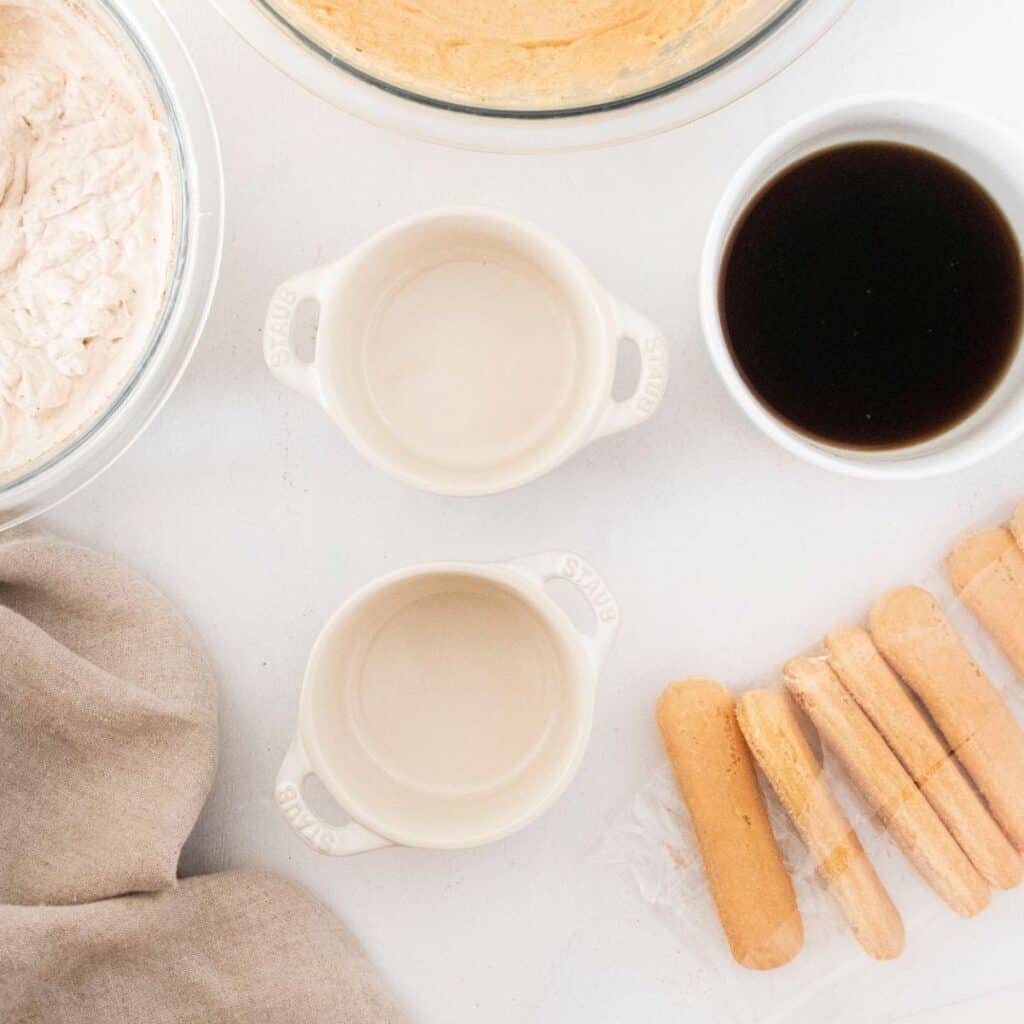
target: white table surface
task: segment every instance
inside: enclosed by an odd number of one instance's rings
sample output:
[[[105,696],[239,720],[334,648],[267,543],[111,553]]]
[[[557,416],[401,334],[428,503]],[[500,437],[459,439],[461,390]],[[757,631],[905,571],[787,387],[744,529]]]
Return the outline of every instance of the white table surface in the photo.
[[[651,719],[654,697],[673,676],[703,672],[736,683],[768,671],[838,621],[857,616],[881,588],[925,574],[962,527],[1003,514],[1024,491],[1024,445],[948,479],[901,485],[854,482],[806,466],[776,449],[749,425],[721,387],[701,346],[694,300],[698,250],[714,201],[738,161],[769,131],[820,102],[871,90],[900,88],[968,102],[1024,132],[1020,85],[1024,8],[1014,0],[859,0],[832,33],[789,70],[732,108],[670,135],[606,151],[529,159],[450,152],[365,126],[308,95],[249,50],[202,0],[166,0],[205,80],[222,134],[229,204],[223,274],[209,326],[183,384],[143,439],[98,481],[46,518],[49,526],[130,560],[181,604],[206,639],[222,679],[222,758],[216,788],[183,860],[187,874],[260,863],[303,881],[339,912],[357,933],[416,1021],[430,1024],[714,1021],[726,1019],[684,936],[643,903],[630,882],[589,867],[607,829],[662,760]],[[573,247],[611,288],[665,326],[672,342],[673,376],[663,410],[647,427],[598,443],[550,476],[513,494],[477,500],[435,498],[396,484],[361,461],[323,414],[270,379],[260,356],[260,326],[269,292],[286,275],[338,255],[397,217],[462,200],[500,206],[541,223]],[[274,774],[291,736],[304,661],[323,620],[355,587],[387,569],[440,558],[488,560],[567,546],[594,560],[622,605],[624,626],[600,685],[594,738],[579,777],[555,810],[521,834],[488,848],[454,854],[392,849],[342,862],[307,851],[282,823],[271,800]],[[896,973],[885,969],[835,997],[859,1021],[1019,1020],[1024,970],[1024,896],[1002,900],[986,924],[937,915],[938,927],[910,933],[919,953]]]

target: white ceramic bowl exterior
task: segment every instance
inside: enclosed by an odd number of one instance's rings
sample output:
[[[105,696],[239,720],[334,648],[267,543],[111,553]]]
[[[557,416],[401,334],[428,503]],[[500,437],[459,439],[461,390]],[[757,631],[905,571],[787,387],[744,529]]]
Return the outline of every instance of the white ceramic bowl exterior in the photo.
[[[636,426],[654,414],[663,396],[668,370],[668,346],[661,332],[645,318],[609,296],[577,257],[547,233],[510,215],[477,207],[457,207],[428,213],[401,222],[376,235],[338,262],[297,276],[278,288],[271,300],[264,332],[264,352],[269,367],[281,381],[324,407],[353,444],[369,461],[399,480],[424,490],[453,495],[485,495],[511,489],[545,474],[594,439]],[[506,431],[492,447],[470,445],[485,436],[498,410],[475,410],[476,428],[449,425],[447,446],[438,439],[431,453],[416,445],[416,429],[409,428],[403,436],[370,381],[378,311],[396,288],[463,252],[471,252],[483,263],[517,261],[555,297],[571,327],[573,349],[551,387],[559,394],[550,407],[536,408],[522,423],[517,436]],[[428,313],[422,324],[413,324],[422,349],[395,376],[429,376],[442,379],[455,400],[475,386],[461,368],[434,365],[443,339],[431,337]],[[314,361],[302,362],[292,346],[293,319],[301,302],[313,298],[320,307]],[[634,394],[622,401],[611,397],[620,341],[632,342],[640,352],[641,368]],[[439,398],[420,414],[421,433],[453,403]],[[520,382],[523,408],[533,402],[545,372]],[[516,396],[498,381],[506,418],[515,421]],[[482,337],[495,328],[486,324],[483,312],[476,329]],[[519,343],[525,347],[531,332],[523,330]],[[461,301],[456,289],[450,302]],[[462,292],[461,302],[474,297]]]
[[[1024,148],[1009,132],[965,109],[931,100],[898,95],[879,95],[833,104],[799,118],[763,142],[738,169],[717,206],[705,242],[700,275],[700,309],[704,338],[713,362],[726,387],[743,411],[766,435],[792,453],[823,468],[862,478],[917,479],[961,469],[994,453],[1024,434],[1024,345],[1001,383],[980,409],[950,431],[921,444],[897,449],[874,451],[831,446],[796,431],[780,419],[753,394],[733,360],[721,322],[719,289],[721,264],[735,223],[758,192],[786,167],[819,150],[859,141],[880,141],[913,145],[933,152],[960,166],[988,190],[1005,214],[1021,245],[1024,235]]]
[[[304,842],[318,852],[342,857],[392,844],[437,848],[472,847],[497,840],[525,826],[550,807],[571,781],[582,759],[590,733],[599,671],[619,625],[619,610],[599,575],[580,557],[560,551],[497,564],[441,563],[412,568],[386,576],[356,593],[328,622],[312,650],[303,684],[297,733],[279,773],[275,796],[282,813]],[[543,588],[553,579],[568,580],[580,589],[593,610],[594,632],[582,633]],[[325,824],[309,807],[302,793],[303,780],[315,774],[352,820],[342,827]],[[480,658],[521,657],[526,673],[506,672],[501,664],[482,673]],[[415,633],[438,649],[424,660],[416,649]],[[510,653],[490,650],[496,636]],[[401,671],[394,671],[395,658],[404,659]]]

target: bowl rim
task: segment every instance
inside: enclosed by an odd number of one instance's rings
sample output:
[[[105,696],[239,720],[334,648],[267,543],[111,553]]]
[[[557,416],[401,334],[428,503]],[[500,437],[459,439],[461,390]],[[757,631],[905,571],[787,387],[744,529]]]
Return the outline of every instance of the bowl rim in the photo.
[[[789,65],[823,35],[851,5],[854,0],[789,0],[758,30],[694,72],[632,96],[578,108],[533,112],[474,107],[431,98],[381,81],[345,63],[305,37],[264,0],[212,0],[216,8],[240,36],[276,67],[308,90],[362,120],[423,140],[456,148],[499,153],[536,153],[588,149],[652,136],[706,116],[749,93]]]

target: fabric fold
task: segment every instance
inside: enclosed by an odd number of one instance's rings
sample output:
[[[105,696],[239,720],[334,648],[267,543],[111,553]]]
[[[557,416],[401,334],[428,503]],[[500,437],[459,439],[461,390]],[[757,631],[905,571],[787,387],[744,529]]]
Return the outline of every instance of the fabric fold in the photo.
[[[212,785],[217,749],[216,685],[205,655],[190,627],[162,594],[112,559],[30,528],[0,533],[0,785],[4,795],[0,847],[0,1023],[5,1024],[400,1024],[404,1019],[356,940],[333,914],[303,889],[266,871],[244,870],[177,880],[178,859]]]
[[[404,1018],[382,985],[371,962],[341,922],[302,888],[265,871],[241,870],[182,880],[174,891],[129,896],[84,906],[0,907],[0,1019],[6,1024],[324,1024],[399,1024]]]
[[[0,536],[0,774],[5,790],[4,826],[0,834],[0,902],[13,904],[82,903],[130,892],[162,890],[175,884],[179,853],[208,795],[216,767],[217,717],[215,684],[207,659],[191,628],[159,591],[116,562],[91,550],[24,528]]]

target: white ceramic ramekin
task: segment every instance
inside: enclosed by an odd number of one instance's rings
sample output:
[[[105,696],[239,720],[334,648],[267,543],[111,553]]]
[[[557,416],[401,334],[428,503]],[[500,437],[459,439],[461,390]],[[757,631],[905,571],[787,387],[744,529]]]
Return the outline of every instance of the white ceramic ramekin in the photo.
[[[609,295],[572,251],[544,231],[511,215],[481,207],[453,207],[411,217],[377,234],[340,261],[303,273],[281,285],[271,299],[263,336],[265,358],[272,372],[285,384],[322,406],[366,459],[398,480],[433,493],[464,496],[491,494],[517,487],[545,474],[597,438],[634,427],[654,414],[663,396],[668,374],[668,346],[662,333],[645,318]],[[496,448],[493,455],[476,455],[462,463],[426,458],[399,435],[367,383],[366,354],[374,339],[370,325],[389,292],[428,268],[465,249],[507,254],[529,266],[565,309],[573,327],[575,354],[565,378],[558,408],[543,411],[548,422],[531,422],[521,447]],[[311,298],[320,307],[313,362],[301,361],[292,345],[293,320],[300,303]],[[624,401],[613,398],[612,389],[621,341],[631,342],[640,352],[641,369],[634,393]],[[458,379],[458,368],[431,367],[428,353],[417,373],[446,373]],[[431,344],[425,329],[423,345]]]
[[[312,649],[303,684],[297,732],[278,775],[275,799],[286,820],[309,847],[325,855],[346,856],[394,844],[430,848],[466,848],[495,841],[522,828],[549,808],[570,783],[583,757],[591,730],[598,673],[618,628],[619,612],[603,581],[582,558],[564,551],[493,564],[441,563],[409,568],[384,577],[359,590],[329,620]],[[475,634],[461,635],[494,615],[508,615],[528,646],[538,640],[550,660],[537,659],[550,670],[525,674],[526,687],[495,694],[503,653],[473,646]],[[593,610],[594,631],[582,633],[544,588],[556,578],[574,583]],[[342,826],[327,825],[308,805],[301,790],[304,779],[315,774],[352,821]],[[515,718],[523,702],[533,700],[545,708],[539,729],[508,729],[500,710]],[[417,602],[441,602],[448,628],[433,634],[416,617]],[[438,648],[425,662],[416,660],[403,644],[412,629]],[[477,658],[498,659],[499,672],[476,674]],[[503,751],[491,766],[488,744]],[[520,646],[512,636],[510,650],[516,657]],[[477,600],[486,617],[474,616]],[[391,671],[396,657],[402,670]],[[467,750],[449,751],[465,742]]]
[[[720,271],[731,234],[740,216],[757,193],[786,167],[821,149],[859,141],[880,141],[907,144],[929,150],[957,164],[985,187],[1002,209],[1020,242],[1024,237],[1024,147],[1003,128],[957,106],[916,97],[886,94],[839,102],[807,114],[772,135],[755,150],[736,172],[715,210],[704,247],[700,276],[700,310],[705,341],[716,369],[738,405],[765,434],[791,453],[824,468],[860,478],[917,479],[958,470],[995,453],[1024,433],[1024,352],[1020,350],[1002,382],[978,410],[956,427],[925,443],[892,450],[874,451],[831,446],[798,432],[769,410],[750,389],[732,358],[722,325],[720,309]]]

